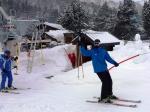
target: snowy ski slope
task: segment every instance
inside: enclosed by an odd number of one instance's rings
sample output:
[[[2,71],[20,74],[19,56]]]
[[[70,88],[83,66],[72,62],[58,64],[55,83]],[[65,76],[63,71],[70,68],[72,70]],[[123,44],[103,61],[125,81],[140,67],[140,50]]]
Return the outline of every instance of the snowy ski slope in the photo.
[[[101,88],[100,87],[101,83],[97,77],[93,72],[93,69],[90,62],[84,64],[85,79],[82,78],[82,73],[79,81],[77,78],[77,70],[73,70],[68,72],[64,72],[65,70],[70,68],[70,64],[66,60],[66,56],[63,50],[62,51],[62,46],[51,49],[44,49],[44,55],[45,65],[40,65],[40,51],[36,51],[35,60],[32,74],[27,74],[26,69],[26,54],[24,53],[21,54],[19,64],[20,64],[19,73],[20,75],[14,77],[14,86],[21,88],[32,88],[28,90],[18,90],[19,94],[18,95],[14,94],[0,94],[0,112],[147,112],[149,111],[150,97],[149,98],[150,92],[150,73],[149,69],[150,63],[150,54],[141,56],[135,59],[129,61],[110,71],[114,82],[114,94],[122,98],[133,99],[137,100],[138,99],[142,100],[142,103],[137,106],[139,107],[134,109],[102,104],[92,104],[84,102],[87,100],[95,100],[91,98],[94,96],[99,96]],[[147,43],[136,43],[130,42],[125,46],[121,45],[115,48],[114,52],[110,52],[111,56],[118,61],[120,61],[136,54],[139,53],[149,52],[148,45]],[[55,75],[52,79],[46,79],[45,76]]]

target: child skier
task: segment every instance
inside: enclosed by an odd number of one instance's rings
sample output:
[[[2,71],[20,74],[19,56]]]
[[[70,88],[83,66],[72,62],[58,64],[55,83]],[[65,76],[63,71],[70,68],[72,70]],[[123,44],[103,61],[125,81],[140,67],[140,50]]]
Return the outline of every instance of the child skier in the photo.
[[[11,54],[12,53],[8,50],[5,50],[3,55],[2,53],[0,56],[0,66],[2,78],[0,90],[0,92],[4,92],[8,90],[9,89],[16,89],[12,86],[13,78],[11,68],[12,59]],[[7,89],[5,86],[6,80],[8,77],[8,84]]]
[[[99,102],[111,103],[111,99],[117,99],[117,97],[113,95],[112,88],[112,81],[109,71],[108,72],[106,61],[107,61],[112,64],[116,66],[116,67],[120,65],[119,64],[111,58],[107,51],[104,49],[100,47],[100,40],[98,39],[97,38],[94,42],[94,47],[90,50],[86,50],[83,45],[83,43],[80,43],[81,47],[80,46],[80,50],[82,54],[83,55],[89,57],[91,57],[93,65],[94,71],[98,76],[100,79],[102,83],[101,99],[100,97]]]

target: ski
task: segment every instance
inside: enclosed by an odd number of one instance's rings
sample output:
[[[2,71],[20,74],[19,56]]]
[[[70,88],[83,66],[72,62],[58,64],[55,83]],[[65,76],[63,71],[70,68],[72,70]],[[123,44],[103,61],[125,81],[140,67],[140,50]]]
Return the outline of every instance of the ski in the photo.
[[[117,99],[111,99],[114,101],[120,101],[124,102],[137,103],[141,103],[143,101],[139,100],[131,100],[119,98]],[[100,97],[94,97],[92,98],[100,99]]]
[[[113,102],[111,103],[104,103],[96,101],[87,100],[86,102],[91,103],[96,103],[101,104],[99,103],[104,104],[113,105],[117,106],[126,107],[136,108],[138,106],[135,104],[124,104],[111,101]]]
[[[13,89],[6,88],[6,91],[12,91],[15,92],[13,91],[25,90],[30,90],[32,88],[18,88],[14,87]]]
[[[20,90],[30,90],[32,88],[15,88],[13,89],[8,90],[10,91],[14,91],[17,90],[15,91]]]
[[[4,91],[1,91],[0,93],[4,93],[5,95],[5,93],[12,94],[19,94],[21,93],[16,91],[23,90],[30,90],[32,88],[15,88],[13,89],[8,89]]]
[[[19,92],[9,91],[8,90],[6,91],[0,92],[0,93],[4,94],[2,93],[7,94],[21,94]]]

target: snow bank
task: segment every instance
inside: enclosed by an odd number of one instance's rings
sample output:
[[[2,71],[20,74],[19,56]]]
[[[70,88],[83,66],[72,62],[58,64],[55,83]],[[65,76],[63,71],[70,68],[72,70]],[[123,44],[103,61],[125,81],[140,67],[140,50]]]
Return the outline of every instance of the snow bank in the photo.
[[[133,42],[129,42],[125,45],[124,46],[124,42],[121,42],[120,46],[115,47],[115,51],[111,54],[118,54],[117,58],[118,57],[121,61],[121,58],[124,59],[128,57],[135,56],[133,55],[141,54],[145,53],[150,52],[149,45],[149,43],[144,43],[140,40],[137,40]],[[150,55],[148,54],[144,55],[142,55],[134,59],[133,62],[137,64],[138,63],[146,63],[148,59],[149,60],[150,58],[149,57]]]
[[[71,52],[74,48],[74,46],[70,45],[61,45],[63,46],[58,46],[51,49],[47,49],[39,50],[35,51],[33,65],[33,73],[44,73],[48,72],[51,68],[51,71],[67,71],[73,68],[72,67],[72,66],[70,61],[67,55],[67,53]],[[19,66],[27,66],[27,58],[26,53],[21,53],[21,55],[19,56],[23,57],[19,59],[21,60],[19,61],[21,65]],[[24,67],[23,70],[24,68],[23,72],[26,68]],[[39,68],[40,66],[40,70]]]

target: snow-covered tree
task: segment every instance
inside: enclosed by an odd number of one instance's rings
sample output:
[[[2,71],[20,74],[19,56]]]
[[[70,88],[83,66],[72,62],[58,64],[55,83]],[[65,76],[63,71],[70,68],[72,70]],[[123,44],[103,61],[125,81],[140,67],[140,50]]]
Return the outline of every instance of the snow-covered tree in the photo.
[[[66,9],[64,13],[59,17],[58,22],[65,28],[69,30],[73,31],[77,33],[82,31],[83,30],[87,29],[89,27],[88,23],[89,25],[89,20],[88,13],[83,9],[81,4],[79,0],[74,0]]]
[[[139,30],[139,21],[138,23],[139,18],[138,13],[136,9],[135,4],[132,0],[124,0],[124,3],[122,4],[120,4],[119,9],[117,16],[118,20],[114,31],[114,35],[115,35],[119,38],[125,40],[133,40],[135,35]]]
[[[102,7],[99,8],[98,12],[95,16],[94,21],[94,30],[101,31],[106,31],[113,32],[113,30],[115,26],[117,18],[116,13],[117,15],[117,13],[116,9],[112,8],[109,7],[106,1],[102,6]]]
[[[150,36],[150,0],[147,2],[147,0],[144,4],[142,13],[143,15],[143,26],[148,36]]]

